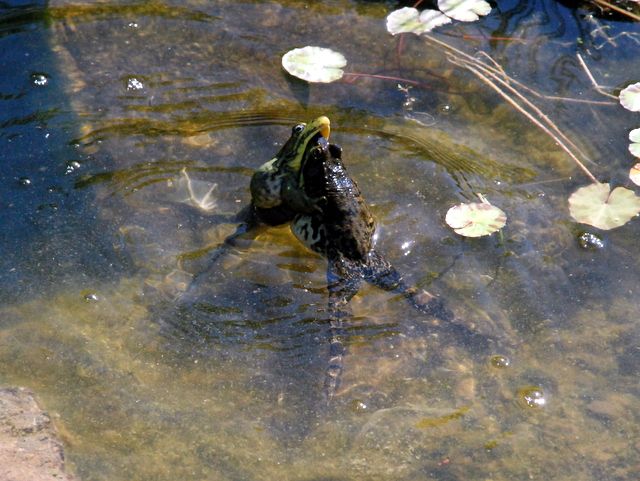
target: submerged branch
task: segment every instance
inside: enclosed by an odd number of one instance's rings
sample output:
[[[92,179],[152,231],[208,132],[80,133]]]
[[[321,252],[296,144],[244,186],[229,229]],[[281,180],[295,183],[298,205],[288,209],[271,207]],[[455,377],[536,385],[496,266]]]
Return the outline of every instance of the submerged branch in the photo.
[[[632,19],[636,21],[640,21],[640,16],[633,13],[625,9],[604,0],[591,0],[596,4],[602,7],[608,8]]]
[[[587,168],[577,155],[592,163],[576,144],[567,137],[564,133],[546,114],[514,87],[514,85],[533,93],[537,93],[514,79],[508,76],[499,64],[487,54],[483,53],[490,63],[484,62],[442,41],[426,35],[426,39],[444,49],[450,62],[455,65],[466,69],[494,90],[519,112],[526,116],[529,120],[557,143],[576,163],[593,182],[598,182],[596,178]]]
[[[616,106],[618,102],[618,97],[615,96],[603,90],[601,86],[597,83],[586,63],[580,54],[581,53],[576,53],[577,57],[581,65],[587,76],[591,82],[596,91],[601,94],[610,98],[615,99],[615,102],[610,102]]]

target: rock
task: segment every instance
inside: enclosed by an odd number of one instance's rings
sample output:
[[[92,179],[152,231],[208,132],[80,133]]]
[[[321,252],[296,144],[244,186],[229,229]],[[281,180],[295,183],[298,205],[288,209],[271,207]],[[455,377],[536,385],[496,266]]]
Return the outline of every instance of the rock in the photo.
[[[0,481],[77,481],[78,478],[65,472],[64,465],[64,457],[62,445],[57,436],[48,414],[41,409],[36,402],[32,392],[24,388],[0,388]]]

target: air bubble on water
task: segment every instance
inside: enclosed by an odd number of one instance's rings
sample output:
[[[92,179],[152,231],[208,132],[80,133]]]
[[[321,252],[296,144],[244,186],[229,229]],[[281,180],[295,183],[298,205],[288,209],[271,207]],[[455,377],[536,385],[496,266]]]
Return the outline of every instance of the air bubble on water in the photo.
[[[80,162],[76,161],[70,161],[66,163],[65,175],[67,175],[73,173],[73,172],[81,167],[81,166]]]
[[[490,363],[492,367],[496,368],[501,369],[509,367],[511,362],[509,358],[507,356],[501,355],[493,355],[490,359]]]
[[[145,87],[142,81],[135,77],[128,77],[126,85],[126,89],[129,91],[136,91],[141,90]]]
[[[27,177],[20,177],[18,180],[18,184],[22,186],[30,186],[32,183],[31,179]]]
[[[94,293],[88,293],[84,295],[84,300],[88,302],[95,302],[99,301],[99,297]]]
[[[545,394],[542,388],[538,386],[527,386],[518,390],[518,399],[521,405],[525,407],[532,408],[541,408],[545,406],[547,401]]]
[[[39,87],[47,85],[49,81],[50,77],[45,73],[41,73],[37,72],[31,74],[31,80],[33,84],[34,85]]]

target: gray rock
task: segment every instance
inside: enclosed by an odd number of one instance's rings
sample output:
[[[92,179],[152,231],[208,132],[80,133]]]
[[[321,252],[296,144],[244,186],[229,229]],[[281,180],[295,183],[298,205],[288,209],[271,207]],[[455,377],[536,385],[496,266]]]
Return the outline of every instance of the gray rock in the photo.
[[[50,418],[38,405],[32,392],[24,388],[0,388],[0,480],[5,481],[78,481],[78,478],[65,472],[63,449]]]

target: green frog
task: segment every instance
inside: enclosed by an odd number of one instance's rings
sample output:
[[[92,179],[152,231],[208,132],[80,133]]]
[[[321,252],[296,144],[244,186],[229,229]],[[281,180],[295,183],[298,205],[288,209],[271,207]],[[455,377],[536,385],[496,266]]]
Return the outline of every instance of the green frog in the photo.
[[[342,148],[328,142],[330,123],[327,117],[322,116],[306,124],[299,124],[293,127],[291,136],[276,155],[257,169],[251,180],[251,204],[240,213],[242,223],[215,253],[213,263],[239,236],[256,230],[259,226],[289,223],[294,234],[302,243],[328,260],[327,276],[329,296],[329,318],[331,330],[330,360],[325,379],[325,396],[329,402],[337,390],[345,351],[342,340],[342,321],[349,316],[348,303],[357,292],[363,280],[388,291],[402,294],[416,309],[438,320],[451,321],[454,317],[440,298],[406,284],[399,273],[374,247],[375,221],[356,183],[349,175],[342,161]]]
[[[343,320],[350,315],[347,304],[358,291],[363,280],[385,290],[402,294],[414,308],[441,321],[453,321],[454,314],[445,307],[441,299],[429,293],[406,284],[399,272],[374,248],[375,221],[356,183],[349,175],[342,161],[342,149],[336,145],[328,143],[326,138],[320,137],[302,160],[297,173],[297,190],[290,188],[289,197],[299,195],[307,199],[323,199],[322,207],[309,212],[299,212],[291,223],[292,232],[304,245],[326,258],[328,262],[327,276],[329,296],[329,318],[331,326],[330,362],[325,376],[325,396],[329,402],[338,388],[345,350],[342,340]]]

